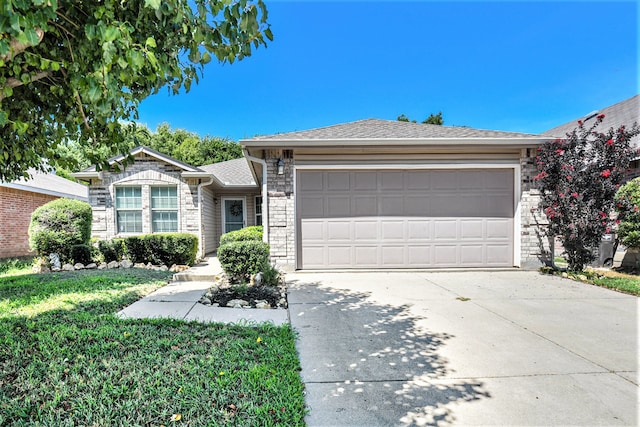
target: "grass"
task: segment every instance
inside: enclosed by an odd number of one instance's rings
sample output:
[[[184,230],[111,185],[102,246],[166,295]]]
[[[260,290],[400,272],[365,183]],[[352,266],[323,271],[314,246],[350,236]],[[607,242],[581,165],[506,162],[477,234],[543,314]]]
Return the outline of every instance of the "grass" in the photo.
[[[304,425],[303,385],[299,376],[299,365],[294,346],[294,335],[290,327],[260,326],[232,326],[191,323],[174,320],[126,320],[117,318],[113,313],[166,283],[170,273],[138,269],[15,275],[0,274],[0,425],[23,426],[39,425],[72,426],[133,426]]]
[[[602,287],[637,296],[640,296],[640,276],[614,271],[596,271],[597,275],[593,277],[589,278],[589,282]]]
[[[31,268],[34,261],[34,257],[23,257],[19,258],[5,259],[0,259],[0,276],[7,276],[27,274],[31,273]]]

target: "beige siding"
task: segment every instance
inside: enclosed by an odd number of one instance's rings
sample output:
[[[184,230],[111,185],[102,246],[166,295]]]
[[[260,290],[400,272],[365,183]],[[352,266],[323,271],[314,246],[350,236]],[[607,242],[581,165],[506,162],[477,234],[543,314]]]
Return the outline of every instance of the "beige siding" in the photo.
[[[249,192],[227,191],[222,191],[218,190],[214,195],[215,201],[214,209],[215,215],[215,221],[213,229],[214,235],[215,248],[217,248],[222,231],[223,224],[222,223],[223,219],[222,210],[222,198],[237,198],[245,200],[246,218],[246,226],[250,226],[255,225],[255,197],[260,195],[255,189]]]
[[[217,246],[217,242],[215,238],[215,228],[218,222],[215,215],[214,192],[209,188],[203,188],[202,191],[202,234],[204,254],[206,254],[214,251]]]

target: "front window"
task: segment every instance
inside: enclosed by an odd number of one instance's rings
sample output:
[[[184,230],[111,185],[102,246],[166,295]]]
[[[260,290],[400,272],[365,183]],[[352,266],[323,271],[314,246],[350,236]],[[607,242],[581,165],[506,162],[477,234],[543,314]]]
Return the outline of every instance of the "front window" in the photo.
[[[178,232],[178,216],[177,187],[151,187],[151,200],[152,232]]]
[[[142,204],[141,187],[116,187],[116,212],[118,233],[142,233]]]
[[[255,199],[255,224],[259,226],[262,225],[262,197],[258,195]]]

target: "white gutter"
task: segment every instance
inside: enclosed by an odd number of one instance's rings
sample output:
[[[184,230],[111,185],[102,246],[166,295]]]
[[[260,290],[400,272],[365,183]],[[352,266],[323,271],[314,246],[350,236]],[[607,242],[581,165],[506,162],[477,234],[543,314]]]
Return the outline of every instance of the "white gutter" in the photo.
[[[204,242],[203,217],[202,219],[203,213],[203,205],[202,190],[201,192],[203,186],[212,184],[214,181],[213,175],[211,175],[208,181],[202,182],[198,185],[197,190],[198,204],[199,202],[198,228],[200,236],[199,237],[199,246],[200,258],[205,256]]]
[[[243,153],[246,159],[252,162],[258,163],[262,165],[262,214],[263,236],[263,241],[267,243],[269,242],[269,229],[268,225],[269,221],[268,212],[268,205],[267,182],[267,165],[265,160],[256,157],[250,156],[245,148],[243,148]],[[255,179],[255,171],[251,168],[254,174]]]

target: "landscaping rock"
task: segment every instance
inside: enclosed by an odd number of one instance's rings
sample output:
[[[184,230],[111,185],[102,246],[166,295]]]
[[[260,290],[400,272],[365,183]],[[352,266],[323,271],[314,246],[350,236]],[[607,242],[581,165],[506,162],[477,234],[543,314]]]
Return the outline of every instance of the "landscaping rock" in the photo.
[[[117,268],[119,267],[119,263],[116,261],[112,261],[108,263],[106,268],[111,269]]]
[[[120,266],[123,268],[130,268],[134,265],[133,264],[130,260],[126,259],[125,259],[120,262]]]
[[[132,266],[135,268],[146,268],[146,265],[143,263],[136,263]]]
[[[45,273],[50,271],[49,267],[45,265],[40,263],[33,264],[32,271],[37,274],[41,273]]]
[[[206,297],[203,297],[198,301],[202,304],[207,305],[211,305],[211,301],[210,299]]]
[[[85,268],[84,264],[80,263],[77,263],[73,266],[75,270],[80,270],[85,269]]]
[[[74,266],[70,264],[65,264],[62,266],[62,270],[65,271],[74,271]]]
[[[241,299],[234,299],[227,302],[227,307],[238,308],[242,308],[248,306],[249,306],[249,302],[246,301]]]
[[[84,267],[87,269],[96,269],[98,267],[96,263],[91,263],[87,265]]]
[[[560,275],[564,278],[568,278],[570,276],[565,272],[564,272]]]
[[[160,265],[158,269],[160,270],[158,271],[168,271],[168,267],[165,265]]]
[[[281,307],[286,308],[287,306],[287,300],[285,298],[281,298],[278,302],[278,306]]]
[[[584,281],[583,282],[588,280],[587,276],[583,275],[579,275],[577,276],[580,281]]]
[[[108,267],[108,264],[104,262],[103,262],[99,264],[97,268],[100,270],[105,269]]]
[[[189,269],[189,266],[185,265],[179,265],[173,264],[169,270],[172,272],[181,272],[186,270]]]
[[[270,309],[271,307],[271,306],[267,301],[263,300],[258,300],[256,301],[255,302],[255,307],[258,309]]]

